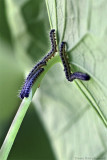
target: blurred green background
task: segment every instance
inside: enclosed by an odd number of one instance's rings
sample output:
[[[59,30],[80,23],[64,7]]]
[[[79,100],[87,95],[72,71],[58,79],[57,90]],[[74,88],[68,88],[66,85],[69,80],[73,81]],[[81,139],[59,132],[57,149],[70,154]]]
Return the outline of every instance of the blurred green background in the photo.
[[[18,96],[18,93],[22,85],[24,80],[25,72],[28,68],[30,69],[34,63],[40,59],[46,52],[49,49],[48,38],[47,34],[49,30],[49,25],[45,2],[41,0],[39,2],[34,0],[32,1],[26,1],[26,3],[23,1],[8,1],[0,0],[0,147],[6,135],[13,118],[21,102]],[[42,124],[36,113],[32,104],[29,109],[24,120],[16,139],[8,159],[11,160],[22,160],[27,159],[25,160],[42,159],[55,159],[52,151],[50,145],[49,140]],[[13,25],[14,29],[10,26]]]
[[[70,62],[72,65],[72,70],[77,72],[77,70],[89,73],[91,75],[91,79],[88,83],[76,82],[82,90],[77,87],[74,82],[72,84],[66,80],[62,67],[58,64],[52,67],[46,75],[43,80],[40,87],[37,91],[24,119],[13,146],[8,158],[8,160],[61,160],[92,159],[100,159],[102,158],[107,159],[107,131],[105,126],[100,117],[98,116],[93,108],[98,107],[102,112],[106,120],[107,118],[107,92],[106,88],[107,76],[106,72],[107,70],[107,24],[105,15],[107,15],[107,5],[106,0],[95,1],[93,0],[55,0],[47,0],[53,29],[57,27],[58,33],[58,39],[60,43],[63,38],[67,42],[68,46]],[[0,146],[1,146],[11,123],[21,102],[18,96],[19,91],[23,83],[25,76],[35,63],[45,55],[50,50],[49,34],[50,28],[48,15],[46,5],[44,0],[0,0]],[[88,33],[91,32],[91,37]]]

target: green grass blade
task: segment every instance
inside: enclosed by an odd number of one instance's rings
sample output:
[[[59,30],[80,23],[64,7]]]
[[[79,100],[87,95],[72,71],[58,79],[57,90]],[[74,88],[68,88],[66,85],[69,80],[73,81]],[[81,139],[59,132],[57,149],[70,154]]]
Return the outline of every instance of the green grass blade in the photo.
[[[31,102],[32,97],[32,93],[31,91],[29,98],[25,98],[22,102],[18,110],[14,119],[12,123],[5,139],[1,148],[0,153],[0,160],[6,160],[8,156],[12,146],[15,140],[16,136],[18,132],[24,117]]]

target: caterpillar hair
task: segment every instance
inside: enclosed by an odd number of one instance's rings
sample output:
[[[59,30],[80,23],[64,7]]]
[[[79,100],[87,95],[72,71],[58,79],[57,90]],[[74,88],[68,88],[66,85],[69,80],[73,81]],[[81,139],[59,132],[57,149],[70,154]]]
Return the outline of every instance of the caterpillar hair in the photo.
[[[37,71],[39,69],[45,65],[47,63],[43,62],[45,63],[42,62],[39,62],[39,63],[35,65],[28,75],[24,83],[24,85],[20,93],[19,97],[22,99],[25,97],[23,97],[26,86],[29,81],[32,77]]]
[[[40,75],[44,70],[44,68],[40,68],[32,77],[29,81],[28,79],[28,82],[24,84],[24,86],[21,91],[20,94],[20,98],[23,99],[24,97],[28,97],[30,92],[31,88],[35,81]]]

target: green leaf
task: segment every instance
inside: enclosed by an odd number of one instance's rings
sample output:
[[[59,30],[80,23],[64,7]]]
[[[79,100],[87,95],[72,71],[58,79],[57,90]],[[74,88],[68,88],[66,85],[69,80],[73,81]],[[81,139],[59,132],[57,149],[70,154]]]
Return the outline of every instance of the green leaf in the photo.
[[[22,66],[32,64],[31,57],[34,61],[39,59],[48,51],[48,35],[49,27],[48,18],[50,23],[50,28],[55,28],[57,32],[58,45],[60,46],[61,41],[67,41],[67,52],[71,66],[72,71],[80,71],[88,73],[91,77],[91,80],[86,82],[76,81],[71,83],[66,80],[62,67],[58,64],[51,68],[45,77],[33,100],[35,106],[35,110],[38,114],[48,135],[53,151],[53,152],[58,160],[85,159],[92,159],[94,158],[99,159],[107,157],[107,130],[104,124],[107,124],[107,103],[106,96],[107,98],[106,84],[107,78],[106,73],[107,67],[106,62],[107,57],[106,53],[107,49],[106,43],[107,39],[106,33],[107,23],[106,19],[107,9],[106,0],[101,0],[97,1],[91,0],[46,0],[46,6],[44,6],[44,1],[26,0],[5,0],[7,17],[13,39],[14,49],[17,57],[22,64]],[[30,144],[30,148],[35,147]],[[22,157],[27,153],[23,153]],[[23,134],[27,135],[24,131]],[[34,127],[36,131],[38,129]],[[38,146],[35,146],[36,149]]]
[[[59,68],[59,64],[50,70],[42,84],[40,89],[33,102],[36,103],[36,107],[45,127],[46,127],[50,137],[52,146],[57,156],[57,159],[66,160],[76,159],[80,158],[84,159],[86,157],[91,158],[103,158],[107,150],[107,132],[106,128],[107,122],[107,95],[106,84],[107,78],[106,73],[107,61],[107,57],[106,50],[107,52],[106,37],[106,31],[107,23],[105,20],[105,16],[107,13],[107,8],[106,1],[100,2],[94,1],[72,1],[46,0],[47,9],[48,11],[50,24],[51,28],[57,29],[58,37],[59,41],[59,45],[62,40],[67,42],[68,45],[67,52],[70,60],[72,71],[81,71],[87,73],[91,76],[91,80],[87,82],[76,81],[72,83],[67,82],[64,76],[64,72],[62,72],[62,68]]]

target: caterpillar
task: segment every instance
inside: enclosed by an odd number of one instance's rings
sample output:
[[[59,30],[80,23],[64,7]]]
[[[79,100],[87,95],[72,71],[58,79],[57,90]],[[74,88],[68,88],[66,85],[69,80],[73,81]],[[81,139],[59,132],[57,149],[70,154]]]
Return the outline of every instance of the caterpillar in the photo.
[[[40,71],[40,69],[42,69],[42,71],[40,73],[43,72],[44,69],[43,68],[46,64],[50,58],[51,59],[51,57],[55,55],[55,53],[57,52],[57,45],[56,45],[56,35],[55,35],[55,29],[53,29],[50,32],[51,49],[50,52],[42,60],[35,65],[28,75],[26,79],[23,87],[22,89],[19,96],[22,100],[24,97],[26,97],[26,94],[25,93],[26,93],[26,91],[27,90],[26,87],[28,87],[28,88],[33,85],[33,83],[31,83],[32,79],[37,74],[39,76],[40,74],[38,74],[38,71]],[[29,95],[29,92],[27,92],[27,97]],[[28,84],[29,84],[29,87],[28,87]],[[32,84],[31,86],[30,84]],[[30,82],[30,84],[29,83]]]
[[[24,86],[21,91],[20,94],[20,98],[23,99],[24,97],[28,97],[30,92],[31,88],[35,81],[44,70],[44,68],[41,68],[38,70],[37,71],[31,78],[28,82],[24,84]]]
[[[19,97],[22,99],[24,98],[24,95],[25,89],[27,85],[27,84],[34,74],[38,71],[39,67],[43,67],[42,66],[46,64],[44,63],[42,63],[40,62],[35,66],[33,68],[28,75],[24,83],[24,85],[22,89],[21,90]]]
[[[90,76],[88,74],[80,72],[77,72],[71,73],[70,69],[71,71],[70,67],[67,56],[65,52],[65,47],[66,43],[64,42],[62,42],[60,48],[60,57],[62,61],[64,68],[65,73],[67,80],[71,82],[75,79],[78,79],[86,81],[90,79]]]
[[[45,62],[43,61],[47,62],[50,58],[51,60],[52,55],[53,57],[54,55],[57,51],[56,37],[55,33],[55,29],[52,29],[50,32],[50,37],[51,45],[51,49],[49,53],[44,57],[42,61]]]
[[[51,60],[52,55],[53,57],[56,51],[57,51],[56,47],[57,47],[56,43],[55,30],[56,29],[52,29],[50,32],[50,38],[51,44],[52,48],[51,46],[51,51],[39,62],[36,64],[30,72],[26,79],[26,81],[28,81],[36,71],[40,68],[41,68],[46,65],[46,63],[50,58]]]

